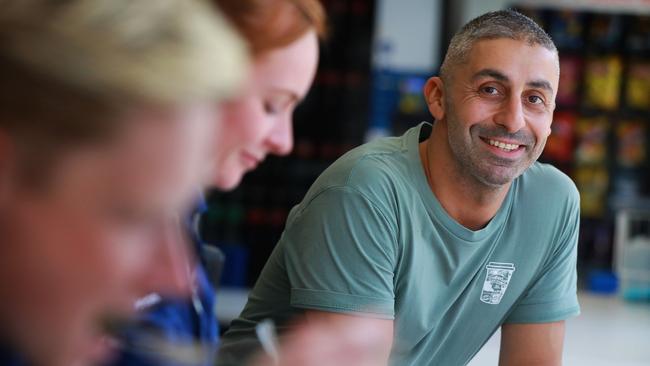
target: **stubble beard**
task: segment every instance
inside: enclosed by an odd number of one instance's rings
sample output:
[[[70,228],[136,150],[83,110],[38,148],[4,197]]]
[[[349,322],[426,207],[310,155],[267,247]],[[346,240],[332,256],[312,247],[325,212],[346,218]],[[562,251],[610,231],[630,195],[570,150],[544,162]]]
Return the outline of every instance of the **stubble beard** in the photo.
[[[481,152],[478,146],[483,143],[478,136],[485,131],[490,131],[491,137],[518,135],[516,134],[509,134],[497,127],[486,127],[479,124],[473,125],[468,133],[462,130],[452,109],[448,109],[449,113],[447,118],[448,136],[448,142],[459,173],[471,185],[490,190],[497,190],[509,184],[518,177],[536,161],[541,154],[545,141],[539,146],[533,137],[528,135],[516,137],[517,140],[524,140],[527,149],[536,149],[532,152],[527,151],[521,161],[517,162],[495,156],[486,156],[484,152]]]

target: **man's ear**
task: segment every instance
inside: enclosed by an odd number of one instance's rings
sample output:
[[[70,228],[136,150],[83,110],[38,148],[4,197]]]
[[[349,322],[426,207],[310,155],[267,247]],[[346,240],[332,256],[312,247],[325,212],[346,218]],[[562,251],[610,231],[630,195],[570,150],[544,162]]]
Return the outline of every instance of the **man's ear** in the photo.
[[[444,89],[444,85],[443,80],[439,77],[430,77],[424,87],[424,94],[425,100],[428,106],[429,111],[436,120],[442,120],[445,116]]]

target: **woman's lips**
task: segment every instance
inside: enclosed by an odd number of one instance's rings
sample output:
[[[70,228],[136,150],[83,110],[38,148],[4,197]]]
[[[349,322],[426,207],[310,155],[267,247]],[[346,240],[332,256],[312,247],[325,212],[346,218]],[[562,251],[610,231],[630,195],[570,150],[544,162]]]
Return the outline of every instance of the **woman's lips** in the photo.
[[[246,166],[249,170],[255,169],[259,164],[262,159],[258,158],[255,156],[249,153],[244,152],[240,155],[242,156],[242,160]]]

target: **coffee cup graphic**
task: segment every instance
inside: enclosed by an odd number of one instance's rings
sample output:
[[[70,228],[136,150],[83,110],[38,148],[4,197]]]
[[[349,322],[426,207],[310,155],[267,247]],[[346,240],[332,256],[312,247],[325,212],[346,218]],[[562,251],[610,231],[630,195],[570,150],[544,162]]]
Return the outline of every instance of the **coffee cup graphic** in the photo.
[[[489,262],[486,266],[486,277],[483,286],[480,298],[481,301],[488,304],[499,304],[508,286],[510,280],[515,270],[515,266],[511,263]]]

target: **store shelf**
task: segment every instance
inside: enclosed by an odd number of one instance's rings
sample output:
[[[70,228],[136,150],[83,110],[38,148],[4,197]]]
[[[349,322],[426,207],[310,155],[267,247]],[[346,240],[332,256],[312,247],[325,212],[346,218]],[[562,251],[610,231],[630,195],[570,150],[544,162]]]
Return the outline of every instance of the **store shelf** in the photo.
[[[650,2],[646,0],[619,0],[615,1],[609,0],[518,0],[513,3],[518,6],[543,7],[549,7],[561,9],[584,11],[609,12],[643,15],[650,15]]]

